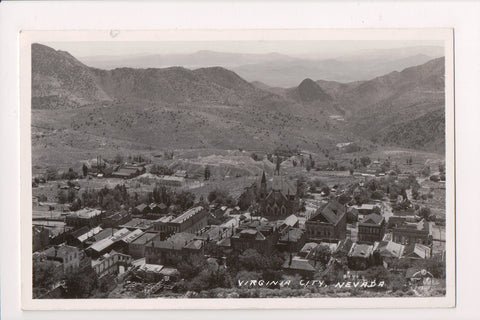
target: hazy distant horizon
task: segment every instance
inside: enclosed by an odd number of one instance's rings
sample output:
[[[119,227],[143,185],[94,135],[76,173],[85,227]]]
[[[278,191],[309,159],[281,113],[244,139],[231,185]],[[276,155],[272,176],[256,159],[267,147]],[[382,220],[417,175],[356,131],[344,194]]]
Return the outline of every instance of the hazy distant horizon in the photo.
[[[278,54],[300,59],[331,59],[351,55],[361,54],[366,52],[379,51],[394,49],[399,51],[403,49],[424,47],[427,53],[432,47],[443,48],[443,42],[434,40],[410,40],[406,41],[366,40],[332,40],[310,41],[304,41],[169,41],[147,42],[143,41],[137,42],[45,42],[41,43],[58,50],[66,51],[80,59],[98,57],[137,57],[153,55],[183,55],[196,53],[200,51],[210,51],[229,54]]]
[[[163,68],[177,66],[193,69],[216,66],[227,68],[250,82],[257,81],[275,87],[294,87],[306,78],[344,82],[367,80],[394,71],[400,71],[408,67],[419,65],[444,55],[444,47],[442,41],[363,41],[337,40],[313,41],[301,40],[303,41],[192,41],[148,42],[61,42],[41,43],[57,50],[67,51],[84,64],[90,67],[107,70],[124,67],[141,69],[152,68]]]

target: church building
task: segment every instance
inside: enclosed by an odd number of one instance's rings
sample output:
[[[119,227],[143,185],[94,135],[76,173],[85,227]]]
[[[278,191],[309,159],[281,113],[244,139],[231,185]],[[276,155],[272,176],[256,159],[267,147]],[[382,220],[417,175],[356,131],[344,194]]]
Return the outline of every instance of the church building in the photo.
[[[297,212],[299,204],[297,192],[296,184],[285,177],[280,175],[280,167],[279,158],[277,158],[277,164],[272,181],[267,182],[265,172],[263,172],[259,189],[259,207],[261,216],[262,216],[270,220],[279,220]]]

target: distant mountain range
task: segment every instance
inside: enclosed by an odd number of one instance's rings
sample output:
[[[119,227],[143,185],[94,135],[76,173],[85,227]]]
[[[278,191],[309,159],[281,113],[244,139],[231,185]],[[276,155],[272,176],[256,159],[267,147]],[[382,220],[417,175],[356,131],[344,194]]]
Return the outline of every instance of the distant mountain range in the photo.
[[[174,66],[180,66],[191,69],[215,66],[220,66],[231,70],[235,72],[247,81],[258,81],[274,87],[291,87],[296,85],[306,78],[345,82],[371,79],[393,71],[400,71],[408,67],[422,64],[430,60],[444,55],[442,47],[430,46],[411,47],[388,49],[372,51],[364,51],[354,55],[345,55],[331,59],[322,59],[310,57],[294,57],[277,53],[259,54],[248,54],[219,52],[204,50],[189,54],[185,54],[121,56],[93,56],[79,58],[82,62],[89,66],[108,70],[121,67],[140,68],[164,68]]]
[[[221,67],[200,68],[193,70],[180,67],[137,69],[133,68],[121,68],[106,70],[88,67],[67,52],[57,51],[44,45],[33,44],[32,51],[32,139],[34,162],[48,162],[55,158],[74,157],[101,151],[107,153],[122,150],[193,148],[248,149],[272,149],[279,146],[295,147],[316,150],[334,147],[336,143],[354,140],[365,144],[374,143],[431,150],[442,152],[444,147],[442,128],[444,101],[444,58],[439,58],[420,65],[369,80],[344,83],[307,78],[290,88],[271,87],[259,82],[250,83],[236,73]],[[420,133],[423,139],[415,139],[414,135],[404,135],[407,131]],[[408,128],[424,128],[415,131]]]

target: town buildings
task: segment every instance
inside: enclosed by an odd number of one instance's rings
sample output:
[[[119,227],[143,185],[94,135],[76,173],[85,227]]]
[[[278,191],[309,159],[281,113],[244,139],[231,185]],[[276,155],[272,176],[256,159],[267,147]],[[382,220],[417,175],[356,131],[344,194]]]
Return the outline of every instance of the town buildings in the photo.
[[[392,229],[392,237],[393,241],[398,243],[405,244],[417,243],[421,244],[430,245],[432,241],[432,236],[430,232],[430,226],[428,222],[424,220],[417,222],[404,222],[398,225]]]
[[[178,217],[164,217],[159,219],[155,221],[153,229],[161,235],[162,239],[169,236],[169,235],[181,232],[195,233],[207,226],[208,218],[208,214],[206,210],[201,206],[197,206],[186,211]]]
[[[191,258],[203,256],[203,248],[204,244],[202,240],[198,240],[193,233],[179,232],[172,235],[165,240],[161,240],[160,237],[155,237],[145,244],[145,256],[147,264],[151,264],[170,265],[174,266],[181,261],[187,261]]]
[[[354,243],[348,253],[347,258],[349,267],[355,270],[363,270],[371,266],[374,262],[373,255],[374,249],[374,245],[362,244]]]
[[[297,212],[299,204],[296,185],[285,177],[280,175],[279,169],[274,175],[271,183],[267,183],[265,172],[263,172],[259,187],[258,189],[260,212],[262,216],[270,220],[277,220],[282,219]]]
[[[98,226],[101,222],[103,217],[106,214],[99,209],[84,208],[69,214],[66,217],[66,225],[76,227],[86,226],[93,227]]]
[[[44,259],[61,263],[63,273],[68,274],[78,270],[80,263],[80,250],[75,247],[63,244],[57,246],[53,246],[45,250],[38,253],[38,257],[41,259],[39,260]]]
[[[131,258],[138,259],[144,257],[145,257],[145,244],[152,240],[156,235],[157,237],[157,233],[153,232],[146,232],[141,235],[131,242],[129,243],[128,248],[128,253],[133,257]]]
[[[278,232],[276,224],[272,223],[255,220],[240,225],[237,229],[235,234],[231,238],[231,246],[233,250],[243,251],[247,249],[254,249],[263,254],[271,254],[275,248],[275,246],[280,236]]]
[[[113,251],[110,252],[101,256],[97,259],[91,261],[91,265],[93,269],[99,278],[101,278],[107,275],[122,273],[127,270],[127,266],[128,267],[132,261],[131,256]]]
[[[32,229],[32,238],[33,236],[32,248],[33,252],[40,250],[47,246],[49,243],[49,230],[46,228],[42,226],[33,226]]]
[[[336,200],[331,200],[327,203],[322,205],[305,223],[306,230],[308,241],[319,242],[329,240],[341,240],[346,238],[346,207],[342,205]]]
[[[373,213],[364,217],[358,224],[358,242],[365,243],[373,243],[376,241],[382,241],[385,231],[385,221],[384,217],[379,214]]]

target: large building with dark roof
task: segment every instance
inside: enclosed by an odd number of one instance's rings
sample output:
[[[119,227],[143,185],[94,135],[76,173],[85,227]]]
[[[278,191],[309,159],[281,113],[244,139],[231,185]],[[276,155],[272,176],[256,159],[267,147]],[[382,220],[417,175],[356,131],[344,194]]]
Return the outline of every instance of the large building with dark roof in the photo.
[[[346,207],[335,200],[331,200],[319,208],[305,223],[306,230],[309,241],[317,242],[333,240],[343,240],[346,236]]]
[[[272,180],[267,182],[265,172],[263,172],[259,187],[259,204],[262,217],[265,217],[270,220],[279,220],[297,212],[299,203],[297,195],[297,191],[296,184],[285,177],[280,175],[278,171],[273,177]]]
[[[162,239],[172,234],[180,232],[196,233],[207,226],[208,218],[208,214],[206,210],[201,206],[197,206],[186,211],[177,217],[163,217],[159,219],[154,222],[154,231],[161,234]]]
[[[190,233],[180,232],[171,236],[165,240],[161,240],[159,236],[155,237],[145,244],[145,255],[146,263],[150,264],[171,265],[175,266],[178,262],[187,260],[188,258],[197,257],[203,257],[203,251],[204,241],[197,239],[195,235]]]
[[[366,216],[359,222],[358,227],[358,242],[367,243],[373,243],[377,241],[382,241],[385,231],[385,220],[382,216],[378,214],[373,213]]]
[[[243,251],[249,249],[254,249],[260,253],[264,254],[268,254],[272,253],[279,238],[279,234],[275,223],[259,221],[258,220],[242,224],[237,229],[235,234],[230,239],[232,249],[239,251]]]
[[[429,223],[423,219],[422,221],[413,223],[407,222],[398,225],[392,229],[392,237],[393,241],[398,243],[405,244],[417,243],[421,244],[430,245],[432,241],[432,237]]]

